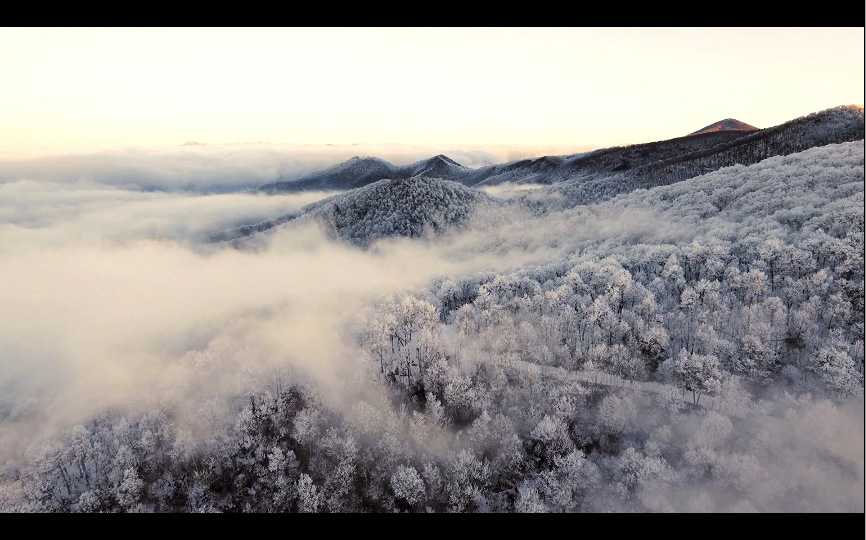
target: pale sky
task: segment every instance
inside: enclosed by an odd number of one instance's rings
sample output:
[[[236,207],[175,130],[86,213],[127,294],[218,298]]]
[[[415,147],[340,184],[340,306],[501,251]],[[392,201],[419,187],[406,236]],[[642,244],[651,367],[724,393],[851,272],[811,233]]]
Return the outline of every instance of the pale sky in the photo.
[[[176,146],[185,142],[230,143],[257,141],[297,144],[374,144],[607,146],[655,141],[682,136],[728,116],[763,128],[833,106],[864,103],[864,28],[748,29],[580,29],[16,29],[0,29],[0,152],[80,150],[130,146]]]

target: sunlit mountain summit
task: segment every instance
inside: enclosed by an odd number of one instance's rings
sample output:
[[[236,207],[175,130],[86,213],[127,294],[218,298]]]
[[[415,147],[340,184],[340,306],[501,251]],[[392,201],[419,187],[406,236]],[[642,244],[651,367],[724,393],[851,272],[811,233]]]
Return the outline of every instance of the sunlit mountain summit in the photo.
[[[722,131],[756,131],[759,129],[749,124],[732,118],[728,118],[712,124],[690,134],[693,135]]]

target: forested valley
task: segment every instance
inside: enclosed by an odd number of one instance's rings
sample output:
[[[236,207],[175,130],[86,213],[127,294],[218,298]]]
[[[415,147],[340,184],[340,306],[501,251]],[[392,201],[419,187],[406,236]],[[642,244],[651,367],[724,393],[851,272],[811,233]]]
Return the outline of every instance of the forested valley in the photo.
[[[120,394],[74,415],[61,415],[67,402],[46,383],[30,395],[0,387],[0,511],[119,512],[864,512],[864,146],[859,108],[859,141],[825,143],[843,124],[799,122],[796,138],[784,130],[723,143],[725,150],[585,179],[487,192],[447,179],[425,176],[381,180],[314,202],[275,222],[213,233],[206,242],[164,248],[187,265],[207,265],[188,281],[190,290],[219,274],[219,285],[189,297],[205,305],[213,294],[239,287],[238,298],[218,321],[140,346],[142,366],[159,360],[160,376],[128,376],[122,388],[139,388],[135,399]],[[295,271],[277,266],[284,253],[316,262]],[[127,342],[142,343],[159,327],[143,325]],[[255,281],[260,290],[251,301],[240,290],[242,280]],[[858,116],[849,108],[821,118]]]

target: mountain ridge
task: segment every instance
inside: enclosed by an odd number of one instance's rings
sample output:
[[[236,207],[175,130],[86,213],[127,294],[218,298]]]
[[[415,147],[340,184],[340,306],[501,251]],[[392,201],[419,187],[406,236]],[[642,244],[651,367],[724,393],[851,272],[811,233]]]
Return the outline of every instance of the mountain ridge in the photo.
[[[328,168],[293,179],[281,180],[260,186],[257,190],[271,194],[315,190],[344,190],[357,188],[384,179],[408,179],[419,176],[428,176],[454,181],[467,186],[478,187],[506,184],[535,184],[550,185],[589,181],[624,175],[632,177],[660,176],[664,170],[678,180],[706,173],[723,166],[754,163],[756,157],[764,158],[802,150],[813,146],[863,139],[863,110],[861,106],[850,105],[824,110],[771,127],[760,129],[733,119],[725,119],[686,136],[661,141],[606,148],[579,154],[531,158],[471,169],[442,154],[407,165],[395,165],[378,158],[356,157]],[[716,154],[726,154],[716,159],[708,159]],[[735,147],[741,147],[739,151],[730,151]]]
[[[755,131],[761,129],[743,122],[732,118],[728,118],[709,125],[699,130],[689,134],[689,136],[712,132],[725,131]]]

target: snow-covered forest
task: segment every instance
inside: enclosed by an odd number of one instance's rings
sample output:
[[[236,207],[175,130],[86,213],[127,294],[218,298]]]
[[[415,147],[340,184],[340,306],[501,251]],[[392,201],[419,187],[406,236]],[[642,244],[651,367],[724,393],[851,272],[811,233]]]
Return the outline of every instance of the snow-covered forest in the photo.
[[[682,162],[667,157],[645,167],[533,189],[486,193],[451,180],[432,177],[381,179],[351,191],[292,206],[288,195],[246,195],[269,207],[250,211],[251,225],[227,220],[208,222],[212,232],[186,225],[176,234],[120,236],[82,244],[80,229],[71,228],[75,251],[50,235],[34,236],[45,249],[15,247],[10,231],[0,267],[18,282],[1,290],[2,297],[57,320],[58,349],[30,340],[39,333],[27,321],[4,316],[0,344],[11,359],[0,379],[0,511],[99,512],[778,512],[864,512],[864,146],[859,108],[859,141],[826,144],[842,127],[826,120],[855,113],[845,107],[811,127],[814,115],[764,136],[726,142],[723,150]],[[50,300],[54,281],[77,283],[78,295]],[[158,260],[160,269],[146,276],[135,272],[141,259]],[[79,321],[68,306],[82,301],[95,322]],[[78,250],[97,260],[91,268]]]

